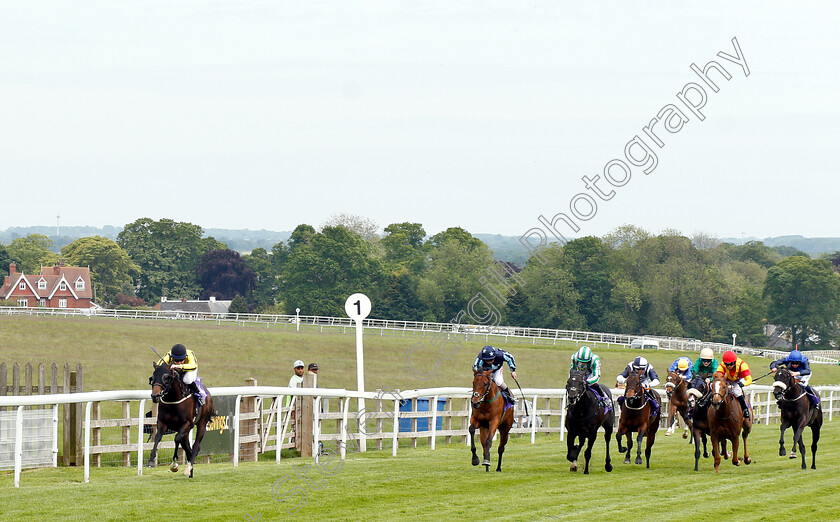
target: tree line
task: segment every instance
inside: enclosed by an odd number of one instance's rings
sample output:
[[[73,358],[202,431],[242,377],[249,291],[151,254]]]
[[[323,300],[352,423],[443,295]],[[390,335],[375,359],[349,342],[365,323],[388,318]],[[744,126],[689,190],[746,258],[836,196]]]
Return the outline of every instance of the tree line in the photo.
[[[453,227],[429,237],[420,223],[390,223],[380,238],[373,223],[356,217],[340,216],[318,230],[307,224],[298,225],[287,241],[241,255],[212,237],[203,237],[202,227],[174,220],[141,218],[125,226],[115,241],[99,236],[80,238],[54,253],[48,237],[34,233],[0,246],[0,267],[16,261],[19,271],[32,274],[61,258],[70,266],[90,266],[98,304],[110,307],[132,307],[156,304],[162,297],[235,299],[231,311],[263,313],[292,313],[299,307],[303,315],[343,316],[343,301],[353,292],[365,292],[373,302],[372,318],[442,322],[476,322],[461,314],[478,294],[484,296],[504,325],[684,337],[729,343],[734,332],[743,344],[764,345],[764,323],[781,324],[800,347],[827,346],[840,340],[840,251],[817,260],[792,247],[769,247],[757,241],[735,246],[701,234],[690,238],[672,230],[656,235],[634,226],[624,226],[602,237],[589,236],[551,245],[519,267],[507,264],[500,271],[488,246],[461,227]]]

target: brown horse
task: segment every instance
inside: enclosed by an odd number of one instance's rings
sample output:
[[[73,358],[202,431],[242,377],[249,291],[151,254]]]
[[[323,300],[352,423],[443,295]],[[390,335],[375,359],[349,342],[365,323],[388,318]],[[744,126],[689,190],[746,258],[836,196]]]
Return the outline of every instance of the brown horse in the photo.
[[[492,379],[492,371],[474,370],[473,392],[471,401],[472,411],[469,430],[471,441],[472,465],[476,467],[479,463],[474,437],[476,428],[479,428],[484,459],[482,463],[489,473],[490,459],[490,449],[497,428],[500,434],[497,472],[501,471],[502,458],[509,433],[513,423],[513,408],[505,409],[505,401],[502,396],[501,391]]]
[[[566,386],[567,412],[565,423],[567,434],[567,460],[571,462],[570,471],[577,472],[577,460],[584,443],[588,442],[584,453],[585,461],[584,474],[589,474],[589,465],[592,453],[592,448],[596,440],[599,428],[603,427],[605,431],[606,453],[605,470],[610,473],[613,469],[610,456],[610,443],[615,421],[614,407],[610,398],[608,407],[602,406],[595,392],[588,386],[583,372],[572,370]],[[610,391],[604,384],[596,384],[601,390],[605,397],[611,397]],[[581,442],[575,445],[576,438]]]
[[[665,385],[667,396],[669,400],[669,405],[666,425],[668,428],[666,435],[672,434],[676,414],[679,413],[686,425],[685,429],[682,436],[684,439],[688,438],[688,434],[692,431],[692,426],[691,421],[688,417],[688,399],[687,392],[688,384],[685,378],[679,372],[673,371],[668,374]]]
[[[743,438],[744,448],[743,462],[750,465],[751,461],[747,446],[747,438],[751,430],[752,424],[751,418],[744,418],[742,409],[738,401],[734,396],[722,373],[718,372],[711,384],[711,403],[707,412],[710,436],[712,443],[716,474],[719,470],[721,458],[720,441],[732,440],[732,464],[739,466],[742,459],[738,459],[739,435]]]
[[[823,418],[822,411],[819,405],[812,407],[804,389],[785,367],[776,372],[774,385],[774,394],[779,404],[781,421],[780,429],[781,433],[779,455],[785,457],[784,432],[789,427],[793,427],[794,431],[792,447],[790,458],[795,460],[797,444],[800,451],[802,469],[807,469],[806,465],[805,446],[801,436],[806,426],[811,428],[812,436],[812,462],[811,469],[815,469],[815,458]]]
[[[654,443],[659,424],[659,415],[651,415],[655,408],[651,401],[656,401],[656,411],[659,411],[660,400],[657,394],[648,395],[644,389],[641,378],[642,371],[634,371],[629,374],[625,384],[625,391],[616,437],[619,452],[626,452],[624,463],[629,465],[631,450],[633,446],[631,434],[637,431],[637,456],[634,464],[642,465],[641,452],[642,437],[648,436],[645,451],[646,467],[649,468],[651,449]],[[627,436],[628,445],[626,449],[622,446],[622,436]]]
[[[179,445],[185,449],[186,465],[183,474],[192,478],[194,461],[200,450],[200,445],[214,410],[212,398],[208,391],[206,403],[197,411],[195,399],[181,380],[180,375],[167,364],[153,364],[154,372],[148,381],[152,387],[152,401],[160,404],[158,409],[157,428],[153,448],[146,466],[153,468],[159,442],[168,428],[176,432],[173,460],[170,466],[172,472],[178,472],[178,453]],[[194,425],[197,427],[195,440],[191,447],[188,436]]]

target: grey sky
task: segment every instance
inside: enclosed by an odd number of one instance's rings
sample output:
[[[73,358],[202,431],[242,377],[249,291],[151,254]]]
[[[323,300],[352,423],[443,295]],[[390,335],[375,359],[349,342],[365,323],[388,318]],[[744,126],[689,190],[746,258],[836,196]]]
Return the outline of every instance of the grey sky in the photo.
[[[838,6],[832,3],[710,3],[673,7],[672,2],[640,4],[620,2],[271,2],[203,1],[181,2],[8,2],[3,5],[0,29],[0,159],[5,181],[0,226],[51,225],[59,212],[65,225],[122,225],[141,217],[168,217],[210,227],[288,230],[303,222],[317,226],[339,212],[365,215],[383,226],[393,222],[422,222],[430,234],[455,225],[476,232],[520,235],[559,212],[569,213],[570,199],[586,191],[581,176],[599,174],[610,159],[624,158],[624,146],[667,104],[679,104],[676,95],[686,83],[700,81],[688,66],[716,60],[733,76],[714,93],[709,88],[704,122],[692,116],[679,133],[664,135],[656,169],[646,176],[636,167],[631,177],[575,235],[603,234],[624,223],[725,236],[836,235],[836,168],[830,151],[838,137]],[[735,36],[751,71],[748,78],[737,65],[717,57],[719,50],[732,55]]]

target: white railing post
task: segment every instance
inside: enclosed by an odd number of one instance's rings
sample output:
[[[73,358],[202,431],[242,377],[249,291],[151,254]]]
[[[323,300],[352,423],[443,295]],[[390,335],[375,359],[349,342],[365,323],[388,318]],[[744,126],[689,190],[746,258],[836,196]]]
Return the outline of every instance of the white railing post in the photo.
[[[437,414],[437,410],[438,394],[432,397],[433,404],[430,407],[432,411],[432,424],[430,428],[431,437],[430,438],[430,449],[433,450],[435,449],[436,441],[436,428]]]
[[[276,407],[275,417],[275,422],[276,452],[276,463],[280,463],[280,456],[282,449],[282,437],[281,433],[282,417],[282,400],[283,396],[277,395],[274,400],[274,403]]]
[[[566,405],[567,403],[567,397],[565,393],[562,394],[561,401],[560,428],[560,441],[563,442],[565,435],[565,423],[567,411]]]
[[[346,456],[347,431],[348,417],[348,413],[349,403],[351,399],[350,397],[345,397],[343,401],[343,415],[342,420],[341,439],[340,456],[340,460],[345,460]]]
[[[91,441],[90,437],[91,433],[91,417],[92,401],[88,401],[85,406],[84,437],[84,482],[89,484],[90,470],[90,447]]]
[[[53,445],[52,449],[53,457],[53,467],[57,467],[58,443],[58,429],[59,405],[55,404],[53,407]]]
[[[144,445],[143,440],[145,425],[145,416],[144,412],[146,399],[140,399],[139,403],[138,424],[137,454],[137,472],[138,476],[142,476],[143,472]]]
[[[765,417],[765,425],[769,425],[770,423],[770,416],[771,404],[772,391],[768,391],[767,394],[767,399]]]
[[[399,408],[399,399],[394,399],[394,410],[393,427],[392,450],[392,456],[396,457],[397,455],[398,440],[399,422],[400,409]]]
[[[538,395],[534,395],[533,397],[531,417],[530,421],[531,435],[531,443],[533,444],[535,443],[536,427],[536,415],[537,407]]]
[[[242,396],[237,394],[235,402],[235,409],[233,422],[234,426],[233,457],[233,463],[234,467],[238,467],[239,461],[239,451],[240,429],[240,403]]]
[[[23,438],[23,412],[24,406],[20,405],[17,410],[15,425],[15,458],[14,483],[15,487],[20,487],[20,479],[22,468]]]

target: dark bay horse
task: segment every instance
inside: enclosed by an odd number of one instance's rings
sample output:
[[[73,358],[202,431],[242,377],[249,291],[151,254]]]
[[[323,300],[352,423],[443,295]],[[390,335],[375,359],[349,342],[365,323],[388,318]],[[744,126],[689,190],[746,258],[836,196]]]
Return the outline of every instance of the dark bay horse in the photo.
[[[668,374],[665,385],[667,396],[669,400],[669,404],[666,425],[668,428],[666,435],[673,433],[673,424],[677,413],[679,413],[686,425],[685,429],[682,436],[685,439],[692,430],[691,425],[691,421],[688,417],[688,399],[687,392],[688,384],[685,378],[679,372],[673,371]]]
[[[707,450],[707,436],[710,435],[708,421],[708,411],[710,404],[706,396],[710,388],[703,377],[696,375],[692,380],[687,391],[691,419],[692,423],[692,439],[695,445],[695,471],[699,471],[700,445],[701,439],[703,448],[702,454],[705,459],[710,456]],[[726,443],[724,439],[722,455],[727,459],[726,447]]]
[[[625,384],[625,392],[619,420],[619,427],[616,433],[616,437],[619,452],[626,453],[624,463],[629,465],[631,451],[633,444],[631,436],[632,432],[638,432],[637,439],[637,456],[634,464],[642,465],[641,452],[641,445],[643,437],[647,437],[645,452],[646,462],[646,467],[649,468],[651,449],[654,443],[659,424],[659,415],[651,415],[655,407],[650,403],[655,400],[658,406],[660,405],[658,394],[654,394],[655,399],[651,398],[644,390],[641,379],[642,371],[634,371],[629,374]],[[622,446],[622,436],[627,436],[628,445],[626,449]]]
[[[502,396],[501,391],[492,379],[492,371],[474,370],[473,392],[471,401],[472,409],[469,431],[471,440],[472,460],[472,465],[476,467],[479,463],[474,437],[476,428],[479,428],[484,459],[482,463],[489,473],[490,459],[490,448],[497,428],[500,434],[497,472],[501,471],[502,458],[512,424],[514,419],[512,407],[505,408],[505,400]]]
[[[610,457],[610,443],[615,421],[614,407],[610,398],[609,408],[605,410],[592,390],[588,386],[583,372],[573,370],[566,384],[567,410],[565,425],[567,432],[567,458],[571,463],[570,471],[577,471],[577,459],[585,441],[587,445],[584,453],[585,461],[584,474],[589,474],[589,465],[593,446],[597,438],[598,428],[603,427],[605,431],[606,453],[605,470],[610,473],[613,468]],[[598,384],[605,397],[611,397],[611,392],[604,384]],[[574,444],[579,437],[580,443]]]
[[[208,392],[205,405],[197,411],[195,399],[181,380],[180,375],[167,364],[153,364],[154,372],[148,381],[152,387],[152,401],[159,404],[157,426],[153,448],[147,463],[147,467],[153,467],[159,442],[168,428],[176,432],[175,439],[175,449],[170,469],[173,473],[178,471],[178,454],[179,446],[183,447],[186,458],[186,464],[183,474],[192,478],[194,461],[200,450],[200,445],[214,410],[212,398]],[[195,440],[191,447],[188,436],[193,426],[197,427]]]
[[[811,428],[812,436],[811,450],[812,454],[812,462],[811,469],[815,469],[815,456],[820,435],[820,431],[823,420],[822,410],[819,406],[811,407],[809,399],[804,388],[786,368],[780,368],[775,374],[774,393],[780,408],[781,423],[780,428],[781,433],[779,455],[785,456],[784,436],[785,430],[789,427],[793,427],[794,431],[792,447],[790,458],[795,460],[797,445],[800,451],[802,469],[806,469],[805,445],[802,439],[803,432],[806,426]]]
[[[751,418],[744,418],[742,409],[738,401],[734,396],[722,373],[717,373],[711,384],[711,403],[708,409],[708,420],[710,436],[712,443],[716,474],[719,470],[721,458],[720,442],[731,439],[733,448],[732,457],[732,464],[739,466],[742,459],[738,459],[739,435],[743,438],[744,448],[743,462],[750,465],[751,461],[747,446],[747,438],[751,430],[752,424]]]

